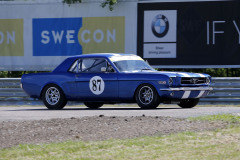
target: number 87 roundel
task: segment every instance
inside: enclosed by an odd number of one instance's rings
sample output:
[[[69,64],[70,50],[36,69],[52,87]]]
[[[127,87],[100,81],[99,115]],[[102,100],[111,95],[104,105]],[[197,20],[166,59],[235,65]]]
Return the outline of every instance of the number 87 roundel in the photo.
[[[91,78],[89,83],[89,87],[92,93],[98,95],[99,95],[104,91],[105,85],[103,79],[99,76],[95,76]]]

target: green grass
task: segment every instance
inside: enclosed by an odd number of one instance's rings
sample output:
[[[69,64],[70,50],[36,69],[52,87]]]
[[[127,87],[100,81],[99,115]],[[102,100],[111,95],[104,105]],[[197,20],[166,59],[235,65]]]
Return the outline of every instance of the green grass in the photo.
[[[236,116],[231,114],[220,114],[218,115],[211,115],[196,117],[191,117],[187,119],[192,120],[200,120],[215,121],[223,121],[231,123],[231,124],[240,123],[240,116]]]
[[[36,145],[23,145],[13,148],[0,150],[0,155],[1,159],[44,159],[48,160],[69,159],[138,159],[136,160],[147,159],[196,159],[240,159],[240,127],[211,132],[200,132],[202,133],[187,132],[165,136],[149,137],[143,137],[134,139],[122,140],[112,140],[92,142],[70,142]]]
[[[75,142],[69,142],[34,145],[20,145],[16,147],[0,150],[0,159],[15,159],[19,160],[44,159],[48,160],[71,159],[80,159],[84,160],[101,159],[113,159],[119,160],[123,159],[152,160],[158,159],[191,160],[204,159],[208,160],[217,159],[240,159],[240,127],[239,125],[240,117],[224,114],[225,115],[205,116],[194,118],[191,120],[227,121],[232,124],[239,124],[225,129],[219,129],[215,131],[197,132],[186,132],[175,134],[156,136],[149,136],[132,139],[128,139],[122,140],[112,139],[104,141],[82,142],[83,141]]]

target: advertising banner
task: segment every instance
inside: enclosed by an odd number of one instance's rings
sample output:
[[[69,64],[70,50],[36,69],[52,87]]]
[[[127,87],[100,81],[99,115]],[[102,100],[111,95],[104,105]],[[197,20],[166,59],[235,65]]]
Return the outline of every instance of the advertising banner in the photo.
[[[24,56],[23,37],[23,19],[0,19],[0,56]]]
[[[124,17],[90,17],[86,18],[51,18],[37,19],[33,19],[33,56],[70,56],[82,54],[93,53],[111,52],[116,53],[124,53],[125,51],[124,45],[125,37],[125,22]]]
[[[76,55],[96,53],[131,53],[136,54],[137,12],[137,3],[133,1],[127,2],[122,2],[115,7],[113,11],[109,11],[108,8],[103,8],[99,5],[102,3],[96,1],[90,3],[86,2],[75,5],[68,5],[61,2],[51,3],[30,3],[5,2],[0,5],[0,71],[17,71],[21,70],[28,71],[51,71],[67,57]]]
[[[240,1],[204,1],[200,2],[175,2],[153,3],[138,3],[138,23],[137,54],[147,60],[150,64],[160,68],[240,68],[240,16],[239,11],[240,5]]]

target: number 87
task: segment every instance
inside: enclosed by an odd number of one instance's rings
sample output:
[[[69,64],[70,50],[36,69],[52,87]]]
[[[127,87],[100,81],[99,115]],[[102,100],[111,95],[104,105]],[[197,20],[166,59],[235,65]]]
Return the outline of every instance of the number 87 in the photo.
[[[92,83],[93,86],[92,87],[93,91],[98,91],[96,90],[101,91],[101,79],[96,79],[98,80],[93,80]]]

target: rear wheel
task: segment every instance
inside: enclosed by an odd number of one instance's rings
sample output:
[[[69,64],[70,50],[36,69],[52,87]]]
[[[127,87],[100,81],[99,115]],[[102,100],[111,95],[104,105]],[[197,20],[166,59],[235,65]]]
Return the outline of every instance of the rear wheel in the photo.
[[[93,109],[97,109],[103,106],[103,103],[99,102],[84,102],[85,105],[89,108]]]
[[[136,91],[135,98],[136,101],[140,108],[141,107],[143,109],[152,109],[156,108],[160,104],[160,100],[159,96],[157,92],[153,86],[148,84],[144,84],[140,86],[139,86]]]
[[[67,101],[63,92],[60,87],[56,86],[58,85],[51,84],[47,86],[43,89],[43,91],[42,98],[43,102],[48,109],[54,110],[58,110],[62,109],[66,105]]]
[[[182,108],[192,108],[198,104],[199,100],[200,99],[184,99],[186,100],[182,100],[178,105]]]

